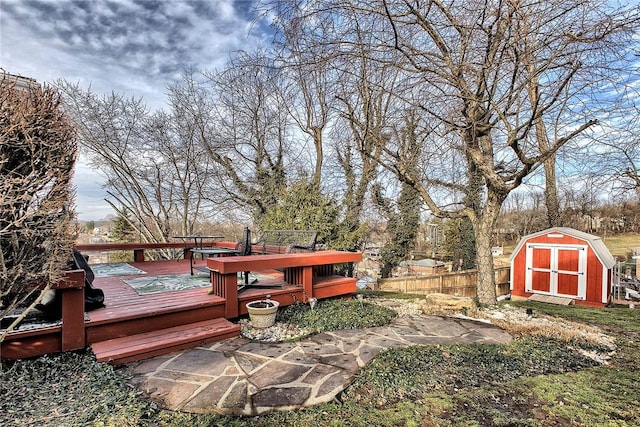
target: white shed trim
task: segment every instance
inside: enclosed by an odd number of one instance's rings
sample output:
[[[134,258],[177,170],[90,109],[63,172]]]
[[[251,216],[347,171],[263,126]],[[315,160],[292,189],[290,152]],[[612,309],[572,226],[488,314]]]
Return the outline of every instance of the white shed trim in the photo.
[[[546,235],[559,233],[585,241],[589,244],[599,260],[607,269],[611,269],[615,264],[615,259],[608,250],[600,237],[567,227],[555,227],[534,233],[533,233],[523,237],[518,244],[511,255],[510,260],[513,260],[522,248],[522,247],[529,239]]]

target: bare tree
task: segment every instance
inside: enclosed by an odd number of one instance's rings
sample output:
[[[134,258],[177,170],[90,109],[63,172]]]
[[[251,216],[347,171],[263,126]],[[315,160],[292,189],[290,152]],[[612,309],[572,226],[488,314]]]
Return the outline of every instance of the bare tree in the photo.
[[[590,152],[590,156],[592,160],[588,165],[590,174],[596,177],[600,177],[603,181],[601,185],[622,199],[630,199],[640,203],[640,108],[634,99],[631,104],[617,111],[603,126],[602,132],[598,135],[597,140],[600,146]],[[631,92],[634,96],[637,100],[637,93]]]
[[[543,162],[545,181],[545,192],[544,190],[547,223],[549,227],[556,227],[561,225],[560,201],[558,193],[556,173],[556,152],[550,152],[551,145],[547,127],[543,115],[533,118],[534,123],[535,135],[540,152],[549,152],[548,156]],[[540,103],[540,81],[535,69],[536,65],[535,57],[526,60],[529,68],[528,73],[531,76],[527,85],[527,94],[532,110]],[[535,37],[533,37],[532,43],[535,43]],[[528,52],[534,49],[524,49]]]
[[[180,108],[196,126],[199,143],[209,160],[215,165],[217,172],[209,177],[211,183],[240,209],[249,211],[255,223],[259,224],[263,214],[276,205],[278,195],[286,186],[287,174],[295,169],[288,161],[296,160],[298,151],[291,145],[288,133],[289,114],[281,96],[284,82],[278,69],[273,64],[273,58],[260,51],[252,53],[240,52],[224,70],[205,73],[207,80],[201,83],[192,77],[186,77],[183,84],[171,87],[172,96],[180,103]]]
[[[401,182],[399,195],[395,204],[382,195],[381,183],[377,183],[374,193],[375,200],[387,219],[387,241],[381,249],[382,264],[381,273],[382,277],[390,277],[392,271],[402,260],[406,259],[410,252],[414,249],[419,228],[421,208],[423,203],[415,187],[405,182]],[[395,138],[401,142],[402,149],[406,154],[405,168],[416,168],[418,163],[420,146],[418,140],[420,133],[418,126],[420,122],[414,114],[407,114],[402,124],[398,125],[399,131]]]
[[[74,216],[73,203],[73,192],[71,182],[76,158],[77,148],[73,126],[60,107],[61,101],[59,93],[51,88],[42,88],[33,81],[21,87],[16,86],[18,79],[3,73],[0,82],[0,255],[0,319],[18,306],[32,301],[31,308],[42,298],[30,301],[31,297],[37,293],[40,286],[47,290],[61,278],[69,260],[74,239],[71,223]],[[21,319],[19,318],[0,334],[0,342]]]
[[[509,240],[515,242],[522,237],[545,227],[548,220],[543,209],[542,202],[545,194],[536,188],[519,187],[517,191],[511,192],[503,205],[500,216],[497,222],[497,227],[496,234],[503,236],[503,239]]]
[[[325,153],[325,144],[324,137],[334,111],[333,102],[336,78],[337,72],[329,61],[323,60],[327,55],[326,51],[317,52],[322,46],[315,44],[310,45],[305,43],[308,38],[303,35],[304,31],[309,30],[307,26],[298,24],[295,15],[284,15],[280,17],[282,30],[277,40],[280,50],[277,61],[284,76],[290,84],[283,87],[283,104],[288,110],[291,117],[302,133],[307,135],[312,143],[314,154],[311,166],[313,184],[320,189]]]
[[[341,70],[336,93],[337,108],[340,113],[333,131],[333,148],[337,162],[340,178],[344,181],[339,184],[344,190],[342,198],[345,209],[344,226],[345,233],[355,231],[362,227],[361,221],[367,198],[371,193],[372,186],[377,183],[380,188],[390,189],[389,181],[396,178],[381,173],[379,162],[383,151],[383,145],[377,142],[384,140],[391,128],[389,122],[398,118],[398,128],[403,127],[405,122],[395,114],[395,98],[392,92],[399,71],[390,66],[375,63],[371,58],[369,43],[364,42],[374,31],[357,26],[352,33],[358,42],[348,46],[341,47],[349,53],[335,56],[334,66]],[[383,190],[381,196],[399,199],[399,195]]]
[[[422,150],[422,163],[415,174],[407,168],[397,141],[383,135],[371,135],[384,150],[381,164],[418,190],[431,211],[437,216],[455,218],[465,216],[469,218],[475,231],[478,273],[478,298],[481,303],[490,304],[496,302],[491,249],[493,230],[503,202],[507,196],[569,141],[582,134],[596,123],[596,118],[579,102],[586,96],[584,83],[593,70],[602,65],[605,51],[616,48],[632,28],[634,18],[629,11],[614,10],[607,4],[579,1],[554,1],[442,2],[438,0],[412,1],[329,1],[310,3],[300,9],[309,23],[320,22],[322,27],[340,27],[329,38],[326,34],[315,42],[340,48],[365,42],[370,45],[368,53],[377,64],[389,64],[389,51],[401,52],[402,60],[392,57],[406,80],[405,90],[393,93],[409,105],[419,107],[425,116],[424,123],[433,123]],[[364,41],[355,36],[349,37],[344,25],[352,29],[365,22],[383,22],[387,25]],[[536,124],[541,120],[554,124],[554,137],[546,147],[535,138]],[[536,97],[530,100],[532,86]],[[443,165],[453,165],[448,172]]]
[[[74,120],[79,134],[79,141],[86,150],[92,166],[106,177],[107,201],[118,215],[128,219],[137,236],[145,242],[167,242],[173,233],[193,233],[195,221],[206,214],[213,215],[215,211],[203,192],[206,176],[211,165],[200,154],[197,143],[199,134],[191,121],[178,109],[172,108],[170,112],[160,111],[150,114],[141,100],[127,99],[116,93],[109,96],[99,97],[90,90],[84,91],[77,85],[59,81],[59,86],[65,97],[65,108]]]

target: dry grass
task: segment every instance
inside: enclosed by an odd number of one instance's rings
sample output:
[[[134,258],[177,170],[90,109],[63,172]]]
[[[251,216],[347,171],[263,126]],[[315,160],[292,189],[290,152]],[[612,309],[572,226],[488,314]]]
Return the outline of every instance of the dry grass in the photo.
[[[615,256],[626,256],[630,253],[632,248],[636,247],[640,247],[640,234],[629,233],[627,234],[603,237],[603,241],[611,253]]]
[[[588,343],[598,345],[604,345],[610,348],[614,347],[613,339],[606,335],[596,328],[590,327],[586,325],[573,322],[555,320],[543,318],[547,322],[537,322],[538,319],[533,319],[529,322],[515,322],[511,320],[500,320],[494,319],[492,323],[508,332],[514,337],[531,336],[541,336],[550,337],[565,343],[573,342]]]
[[[565,343],[581,343],[606,346],[612,350],[615,346],[614,341],[599,328],[568,320],[550,316],[536,314],[530,318],[526,315],[526,307],[515,307],[509,304],[502,304],[495,308],[488,310],[481,310],[475,307],[464,311],[465,316],[476,319],[484,319],[505,330],[515,337],[532,336],[540,336],[552,338]],[[424,314],[440,316],[456,316],[459,312],[440,307],[421,304],[420,309]]]

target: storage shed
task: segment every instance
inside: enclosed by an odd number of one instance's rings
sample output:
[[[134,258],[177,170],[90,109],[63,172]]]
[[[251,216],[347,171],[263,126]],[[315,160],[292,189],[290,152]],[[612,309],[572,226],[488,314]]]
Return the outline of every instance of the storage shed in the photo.
[[[598,306],[608,303],[610,294],[615,260],[599,237],[567,227],[555,227],[523,237],[511,256],[510,286],[512,297],[530,297],[534,295],[545,295],[572,299],[576,304]]]

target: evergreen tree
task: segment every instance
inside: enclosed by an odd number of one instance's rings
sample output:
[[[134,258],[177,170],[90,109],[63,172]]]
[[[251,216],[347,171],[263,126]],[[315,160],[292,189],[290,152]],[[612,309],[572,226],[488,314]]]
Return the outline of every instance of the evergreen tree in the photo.
[[[131,220],[128,213],[122,213],[122,211],[114,221],[112,231],[112,239],[118,242],[133,242],[135,239],[135,230],[131,223]]]
[[[416,238],[418,231],[422,201],[413,187],[403,183],[399,198],[395,205],[388,199],[383,197],[381,193],[381,186],[376,186],[374,193],[374,197],[376,202],[387,218],[387,231],[388,240],[381,249],[381,256],[383,264],[381,270],[381,274],[383,278],[390,277],[392,271],[401,261],[405,260],[410,252],[414,247]]]
[[[263,215],[259,227],[264,230],[318,230],[318,240],[329,244],[334,243],[337,234],[336,229],[339,217],[339,210],[328,196],[321,193],[315,185],[302,178],[279,193],[276,204]]]
[[[85,232],[90,234],[93,233],[93,232],[95,228],[95,222],[93,221],[88,221],[84,226],[83,228]]]
[[[465,270],[476,268],[476,256],[475,235],[471,221],[467,218],[460,218],[446,221],[444,227],[445,240],[442,246],[446,259],[452,261],[454,270],[459,269]],[[463,262],[460,264],[460,259]]]

